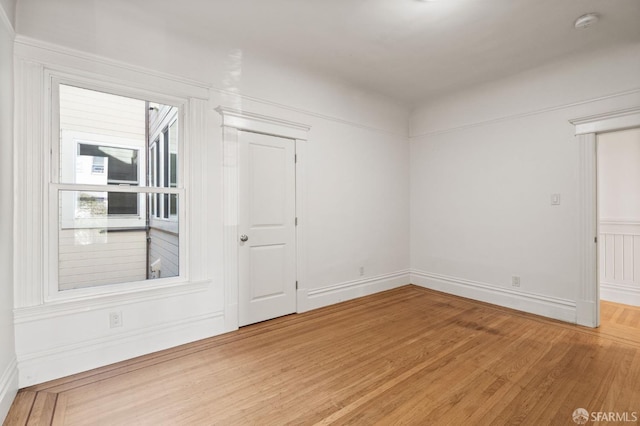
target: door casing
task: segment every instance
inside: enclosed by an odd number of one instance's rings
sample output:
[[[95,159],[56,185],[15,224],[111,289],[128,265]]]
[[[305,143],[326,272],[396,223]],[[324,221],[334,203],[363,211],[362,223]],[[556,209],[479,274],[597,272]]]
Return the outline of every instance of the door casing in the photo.
[[[296,162],[296,215],[298,219],[298,225],[296,229],[296,272],[298,285],[297,292],[297,312],[303,312],[306,306],[307,278],[305,234],[306,234],[306,200],[305,196],[306,180],[306,157],[308,134],[312,127],[308,125],[279,118],[223,106],[219,106],[216,110],[222,117],[223,145],[222,149],[223,161],[223,270],[222,277],[224,284],[224,312],[225,330],[230,331],[239,328],[239,283],[238,270],[239,180],[238,162],[239,158],[239,149],[238,134],[240,130],[287,138],[295,140]]]
[[[580,264],[579,279],[576,297],[576,320],[577,324],[595,328],[600,325],[600,302],[598,268],[597,237],[598,233],[597,198],[597,174],[596,141],[598,133],[608,132],[640,127],[640,107],[627,109],[574,119],[569,122],[575,126],[575,133],[579,146],[579,175],[578,208],[579,237],[578,251]]]

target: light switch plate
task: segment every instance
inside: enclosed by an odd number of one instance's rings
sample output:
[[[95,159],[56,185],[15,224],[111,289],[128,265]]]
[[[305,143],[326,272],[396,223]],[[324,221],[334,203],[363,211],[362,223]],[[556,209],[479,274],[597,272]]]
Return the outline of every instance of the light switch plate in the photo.
[[[551,194],[551,205],[560,205],[560,194],[556,193],[557,194]]]

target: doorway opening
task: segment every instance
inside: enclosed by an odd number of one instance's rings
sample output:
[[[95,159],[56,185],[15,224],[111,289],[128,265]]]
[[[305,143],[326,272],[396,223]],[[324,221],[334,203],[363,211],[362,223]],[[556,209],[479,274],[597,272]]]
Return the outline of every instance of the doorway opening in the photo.
[[[600,296],[601,325],[606,328],[637,329],[640,325],[640,127],[597,134],[596,145],[597,155],[598,271],[598,281]]]
[[[576,324],[594,328],[600,326],[600,287],[598,281],[598,252],[597,248],[598,236],[597,169],[597,135],[636,128],[640,128],[640,107],[636,107],[569,120],[574,125],[578,151],[578,202],[577,206],[578,242],[577,248],[578,262],[578,281],[576,291]]]

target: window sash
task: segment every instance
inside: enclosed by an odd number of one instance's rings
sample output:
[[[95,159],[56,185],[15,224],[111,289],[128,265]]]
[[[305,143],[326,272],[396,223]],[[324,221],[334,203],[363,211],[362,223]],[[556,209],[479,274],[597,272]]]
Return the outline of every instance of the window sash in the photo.
[[[141,161],[146,155],[142,149],[138,149],[138,165],[137,182],[124,182],[109,180],[103,184],[61,183],[60,171],[63,166],[60,162],[61,152],[59,101],[60,97],[59,85],[63,84],[112,94],[140,99],[157,99],[162,104],[177,107],[177,117],[173,120],[182,123],[188,110],[188,104],[185,99],[157,96],[149,92],[136,93],[127,88],[114,85],[106,86],[87,80],[68,78],[60,78],[53,76],[50,80],[51,99],[50,108],[50,151],[48,193],[48,209],[49,213],[48,228],[49,263],[46,267],[49,278],[45,299],[50,301],[75,299],[103,294],[114,294],[145,289],[153,289],[189,282],[189,273],[186,252],[189,239],[186,223],[187,199],[184,178],[185,165],[189,161],[185,158],[184,133],[185,125],[178,126],[177,143],[178,164],[177,183],[176,187],[148,186],[153,184],[147,181],[147,169]],[[165,198],[178,197],[180,201],[174,221],[159,220],[171,224],[173,232],[179,235],[178,253],[179,259],[179,275],[151,280],[134,281],[69,290],[59,290],[58,266],[59,258],[60,197],[61,191],[80,191],[131,194],[144,194],[154,199],[164,194]],[[109,215],[109,224],[122,223],[125,228],[129,229],[130,215]],[[87,143],[94,145],[111,144],[111,141],[87,141],[76,138],[76,143]]]
[[[183,196],[184,192],[184,188],[149,187],[145,186],[123,185],[98,185],[76,184],[50,184],[52,189],[58,191],[62,190],[73,191],[102,192],[112,192],[135,193],[145,193],[168,194],[176,194]]]

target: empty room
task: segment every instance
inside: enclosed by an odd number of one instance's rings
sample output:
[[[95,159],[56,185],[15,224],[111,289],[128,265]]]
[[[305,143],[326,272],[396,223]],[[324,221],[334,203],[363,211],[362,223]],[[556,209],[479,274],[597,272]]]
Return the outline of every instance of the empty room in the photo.
[[[637,424],[640,420],[640,166],[640,1],[636,0],[211,0],[0,0],[0,420],[6,425],[479,424]]]

